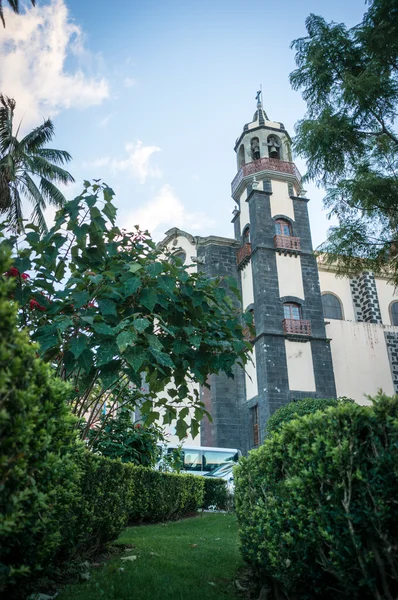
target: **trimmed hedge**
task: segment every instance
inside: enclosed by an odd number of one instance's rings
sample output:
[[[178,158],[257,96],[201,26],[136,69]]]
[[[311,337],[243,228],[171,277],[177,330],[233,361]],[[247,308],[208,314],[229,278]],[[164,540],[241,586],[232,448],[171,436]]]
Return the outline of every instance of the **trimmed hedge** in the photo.
[[[204,490],[203,503],[202,505],[204,509],[214,506],[218,509],[225,510],[229,508],[231,504],[231,495],[228,490],[227,483],[224,479],[220,479],[213,477],[203,477],[204,483]]]
[[[309,599],[392,599],[398,596],[398,397],[388,398],[380,394],[371,407],[345,403],[290,422],[267,438],[263,446],[241,460],[235,471],[235,500],[240,529],[241,548],[244,557],[255,569],[264,582],[276,584],[287,597]]]
[[[351,399],[343,397],[341,398],[306,398],[298,401],[290,402],[280,408],[271,416],[266,425],[266,432],[268,435],[276,431],[279,431],[284,424],[298,418],[306,415],[313,414],[319,410],[323,411],[332,406],[338,406],[345,403],[353,403],[355,402]]]
[[[71,516],[70,509],[78,492],[80,472],[76,465],[76,461],[83,451],[83,446],[77,443],[74,421],[65,404],[69,386],[53,377],[49,367],[37,358],[37,351],[24,332],[18,331],[16,323],[16,307],[9,304],[8,295],[14,281],[0,276],[0,594],[9,583],[21,581],[30,573],[42,572],[56,553],[65,534],[63,526]],[[0,274],[7,270],[7,258],[0,246]]]

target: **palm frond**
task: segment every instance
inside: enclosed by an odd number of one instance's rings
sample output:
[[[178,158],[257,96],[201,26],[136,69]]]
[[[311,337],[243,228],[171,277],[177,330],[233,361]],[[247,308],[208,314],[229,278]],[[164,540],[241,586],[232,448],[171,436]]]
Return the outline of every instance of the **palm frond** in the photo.
[[[8,0],[8,4],[9,4],[14,13],[19,13],[19,0]],[[0,19],[3,23],[3,27],[5,27],[5,22],[2,3],[2,0],[0,0]],[[36,4],[36,0],[31,0],[31,3],[34,7]]]
[[[43,234],[48,232],[48,228],[41,208],[39,204],[36,204],[34,209],[31,215],[31,219],[34,224],[39,226],[40,230]]]
[[[35,207],[39,205],[41,209],[46,210],[46,204],[45,199],[34,181],[28,173],[24,172],[20,179],[20,186],[24,195],[33,203]]]
[[[24,231],[23,222],[22,204],[20,196],[17,187],[13,185],[9,188],[11,197],[11,203],[9,208],[7,212],[6,211],[7,219],[10,223],[10,227],[14,232],[20,233]]]
[[[65,203],[66,199],[62,193],[55,185],[45,178],[41,178],[40,184],[40,188],[41,192],[47,199],[49,203],[53,205],[58,207],[62,207]]]
[[[7,213],[10,208],[12,201],[10,190],[10,183],[5,169],[0,169],[0,214]]]
[[[12,144],[14,139],[12,134],[13,126],[13,122],[14,112],[16,104],[15,100],[8,97],[0,93],[0,152],[5,152]]]
[[[72,160],[72,156],[66,151],[46,148],[41,148],[36,150],[35,154],[45,159],[54,164],[59,165],[64,164]]]
[[[27,161],[25,166],[28,171],[50,180],[63,183],[65,184],[74,182],[74,178],[69,172],[65,170],[60,167],[53,164],[44,158],[34,155],[29,157]]]
[[[21,148],[28,153],[35,153],[39,149],[45,144],[52,140],[55,132],[54,126],[51,120],[47,119],[43,124],[35,128],[23,138],[20,142]]]

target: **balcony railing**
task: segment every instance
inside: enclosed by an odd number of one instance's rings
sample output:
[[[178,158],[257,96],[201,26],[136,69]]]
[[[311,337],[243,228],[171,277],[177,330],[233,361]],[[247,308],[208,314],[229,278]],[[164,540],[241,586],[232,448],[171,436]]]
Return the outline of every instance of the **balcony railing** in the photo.
[[[283,329],[284,333],[291,335],[310,336],[312,332],[311,329],[311,322],[308,320],[284,319],[282,323],[283,323]]]
[[[274,244],[276,249],[282,251],[286,253],[298,253],[301,251],[300,238],[296,237],[280,235],[274,235]]]
[[[293,162],[272,158],[264,157],[246,164],[241,167],[231,184],[232,194],[235,192],[243,178],[250,175],[253,175],[262,171],[272,171],[291,174],[300,182],[301,180],[301,176],[295,164]]]
[[[237,264],[238,268],[244,268],[242,267],[246,265],[249,260],[251,255],[251,244],[249,243],[245,243],[237,252]]]

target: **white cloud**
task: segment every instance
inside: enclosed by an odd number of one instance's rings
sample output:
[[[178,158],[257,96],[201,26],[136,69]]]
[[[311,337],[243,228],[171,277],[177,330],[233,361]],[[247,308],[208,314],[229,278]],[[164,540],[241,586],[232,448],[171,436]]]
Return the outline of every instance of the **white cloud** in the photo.
[[[136,80],[133,78],[129,77],[125,77],[124,80],[124,85],[126,88],[130,88],[135,86],[136,84]]]
[[[148,178],[154,178],[161,177],[161,172],[159,168],[150,164],[149,161],[153,154],[160,151],[160,148],[156,146],[146,146],[139,140],[133,143],[127,143],[125,147],[127,153],[127,157],[123,159],[117,159],[107,156],[85,163],[84,166],[89,167],[98,167],[109,166],[113,172],[124,171],[143,184],[144,184]]]
[[[87,52],[84,48],[82,29],[68,20],[68,10],[63,0],[53,0],[48,4],[40,4],[20,15],[16,15],[7,9],[6,19],[7,27],[0,32],[0,89],[5,94],[16,99],[19,118],[23,115],[23,126],[27,127],[48,116],[53,116],[62,110],[72,107],[83,108],[101,103],[109,94],[107,81],[103,78],[89,77],[78,67],[72,71],[65,67],[66,59],[73,56],[77,62],[87,59]]]
[[[204,233],[215,224],[213,219],[202,213],[191,213],[187,211],[182,203],[175,194],[173,188],[168,184],[164,184],[153,200],[132,213],[123,215],[123,227],[132,230],[136,224],[143,230],[149,230],[154,238],[158,240],[162,238],[166,230],[172,226],[187,230],[194,233]]]

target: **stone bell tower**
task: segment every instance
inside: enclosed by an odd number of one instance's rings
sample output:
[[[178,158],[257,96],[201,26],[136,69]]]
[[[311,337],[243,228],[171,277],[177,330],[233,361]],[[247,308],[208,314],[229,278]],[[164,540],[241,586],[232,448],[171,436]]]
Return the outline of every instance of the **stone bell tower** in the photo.
[[[262,106],[261,92],[257,96],[257,108],[252,121],[246,124],[235,145],[238,172],[232,182],[232,196],[236,203],[233,220],[235,232],[238,277],[241,284],[243,310],[252,312],[256,331],[251,355],[252,363],[247,367],[244,389],[240,410],[242,449],[247,450],[262,442],[266,422],[275,410],[288,402],[305,397],[332,397],[336,394],[330,344],[326,336],[317,264],[313,252],[307,206],[308,201],[301,185],[301,176],[292,159],[290,137],[282,123],[270,121]]]

